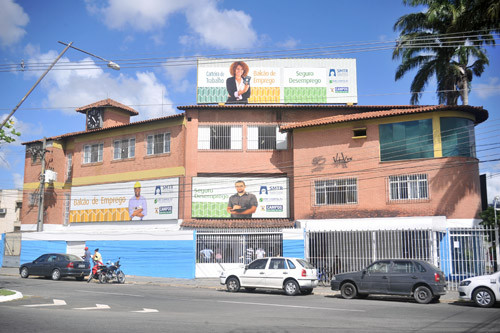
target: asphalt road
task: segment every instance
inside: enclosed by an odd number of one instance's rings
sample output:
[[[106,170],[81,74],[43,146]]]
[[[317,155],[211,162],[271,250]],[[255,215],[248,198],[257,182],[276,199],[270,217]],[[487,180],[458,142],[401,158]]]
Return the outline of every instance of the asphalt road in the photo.
[[[364,300],[345,300],[335,296],[318,293],[313,295],[289,297],[274,291],[229,293],[215,284],[213,288],[194,288],[187,286],[168,286],[145,284],[106,284],[79,282],[72,279],[57,281],[41,278],[22,279],[14,276],[0,276],[0,287],[21,291],[25,297],[15,301],[0,303],[0,332],[219,332],[324,332],[328,331],[355,332],[498,332],[500,325],[500,307],[481,309],[467,303],[441,303],[422,305],[406,298],[386,297],[374,297]]]

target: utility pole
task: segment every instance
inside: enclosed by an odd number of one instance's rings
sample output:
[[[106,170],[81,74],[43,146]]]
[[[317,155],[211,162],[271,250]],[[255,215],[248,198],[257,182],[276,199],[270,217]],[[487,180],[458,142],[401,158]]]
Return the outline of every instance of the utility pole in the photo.
[[[45,168],[46,164],[45,160],[46,148],[46,138],[44,136],[41,150],[37,152],[37,153],[41,159],[41,171],[40,178],[39,201],[38,213],[37,226],[37,232],[43,231],[44,213],[44,201],[45,179]]]

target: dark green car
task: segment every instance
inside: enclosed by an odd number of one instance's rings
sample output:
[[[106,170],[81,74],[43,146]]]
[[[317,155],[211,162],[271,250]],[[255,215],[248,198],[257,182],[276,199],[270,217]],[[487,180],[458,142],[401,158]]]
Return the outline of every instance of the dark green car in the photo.
[[[443,272],[433,265],[427,262],[419,260],[401,259],[392,259],[388,260],[380,260],[373,263],[361,271],[348,273],[338,274],[333,277],[331,281],[331,290],[341,290],[341,296],[346,299],[359,298],[365,298],[370,294],[378,294],[412,296],[419,303],[425,304],[439,300],[440,296],[446,294],[446,281]]]

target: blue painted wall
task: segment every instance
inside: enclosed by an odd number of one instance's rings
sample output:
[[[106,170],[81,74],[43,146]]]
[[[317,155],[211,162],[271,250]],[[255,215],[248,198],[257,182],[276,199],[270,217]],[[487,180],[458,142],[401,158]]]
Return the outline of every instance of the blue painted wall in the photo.
[[[5,234],[0,234],[0,269],[2,266],[3,262],[4,250]]]
[[[66,247],[67,249],[66,241],[24,241],[24,239],[21,243],[21,247],[20,264],[30,262],[36,259],[41,255],[47,253],[66,253]]]
[[[302,258],[303,260],[305,257],[305,241],[304,239],[298,240],[288,240],[284,239],[283,242],[283,256],[288,257]]]

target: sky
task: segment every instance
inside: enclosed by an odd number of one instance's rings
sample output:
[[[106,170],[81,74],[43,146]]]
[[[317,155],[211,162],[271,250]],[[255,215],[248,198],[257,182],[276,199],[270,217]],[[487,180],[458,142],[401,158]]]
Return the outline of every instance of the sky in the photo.
[[[393,78],[400,60],[392,60],[392,49],[399,35],[393,29],[394,22],[401,16],[424,8],[404,6],[401,0],[354,0],[282,1],[256,0],[243,2],[208,0],[79,0],[72,1],[0,0],[0,120],[4,118],[20,101],[50,64],[65,47],[57,42],[62,41],[98,56],[119,63],[121,71],[110,70],[100,60],[70,48],[14,114],[15,126],[22,134],[16,142],[0,146],[0,189],[23,188],[25,142],[85,129],[85,117],[74,109],[109,97],[140,112],[132,121],[154,118],[178,113],[177,105],[196,105],[196,57],[261,57],[265,54],[270,56],[312,58],[355,58],[357,67],[358,105],[406,105],[410,103],[410,86],[414,72],[397,81]],[[482,106],[489,111],[489,119],[476,127],[476,141],[481,173],[487,174],[489,200],[500,193],[500,161],[490,161],[499,158],[498,137],[495,132],[500,123],[500,46],[485,48],[491,62],[481,77],[473,79],[469,105]],[[419,104],[426,105],[439,104],[435,92],[436,82],[432,81],[427,86]]]

